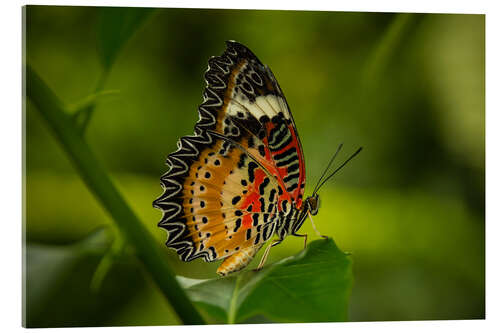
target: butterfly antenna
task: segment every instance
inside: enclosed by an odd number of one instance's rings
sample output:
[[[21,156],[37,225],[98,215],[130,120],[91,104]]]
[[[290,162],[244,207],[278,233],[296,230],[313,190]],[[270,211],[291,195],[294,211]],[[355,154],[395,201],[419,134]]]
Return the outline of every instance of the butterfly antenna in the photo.
[[[325,183],[332,177],[340,170],[351,160],[357,155],[360,153],[363,148],[364,147],[361,147],[357,149],[355,153],[354,153],[343,163],[338,168],[322,181],[322,183],[318,186],[316,191],[318,191],[322,186]]]
[[[322,179],[325,175],[329,169],[335,158],[343,146],[343,143],[341,143],[338,147],[336,152],[335,153],[331,158],[327,166],[323,172],[314,189],[313,194],[313,195],[315,194]]]

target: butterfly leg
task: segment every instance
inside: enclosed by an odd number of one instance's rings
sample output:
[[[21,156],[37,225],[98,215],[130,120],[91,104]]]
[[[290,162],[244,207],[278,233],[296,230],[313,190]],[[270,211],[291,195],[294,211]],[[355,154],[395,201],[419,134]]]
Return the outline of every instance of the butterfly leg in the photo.
[[[266,261],[271,248],[271,247],[276,245],[282,242],[282,240],[276,240],[270,243],[269,244],[265,250],[265,251],[257,268],[256,267],[256,271],[261,270],[264,265],[265,261]]]
[[[328,239],[328,236],[322,235],[318,230],[315,225],[311,215],[309,211],[308,214],[308,215],[310,219],[312,226],[315,231],[317,235],[325,239]]]
[[[298,234],[294,233],[291,235],[299,237],[303,237],[304,239],[304,248],[306,248],[307,244],[308,235],[306,234]]]

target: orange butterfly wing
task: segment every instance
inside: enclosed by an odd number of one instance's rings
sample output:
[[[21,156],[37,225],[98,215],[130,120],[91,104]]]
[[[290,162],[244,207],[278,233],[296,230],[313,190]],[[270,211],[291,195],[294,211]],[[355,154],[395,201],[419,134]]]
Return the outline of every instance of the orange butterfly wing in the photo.
[[[305,184],[305,170],[300,142],[286,101],[272,73],[244,46],[235,42],[228,42],[226,51],[219,57],[212,57],[209,61],[209,68],[205,76],[207,84],[204,94],[204,102],[199,108],[200,118],[195,127],[195,135],[182,137],[178,143],[179,149],[166,158],[170,169],[161,179],[164,192],[153,204],[164,212],[159,225],[170,233],[166,244],[177,251],[183,261],[187,261],[202,257],[206,262],[224,258],[248,247],[259,247],[275,233],[279,223],[292,207],[300,208]]]

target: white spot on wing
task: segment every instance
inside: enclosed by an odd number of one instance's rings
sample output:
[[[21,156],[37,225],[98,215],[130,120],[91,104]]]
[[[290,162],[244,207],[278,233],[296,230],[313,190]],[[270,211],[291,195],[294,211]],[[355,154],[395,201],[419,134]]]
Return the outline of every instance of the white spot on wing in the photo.
[[[279,110],[272,107],[272,104],[269,103],[268,100],[274,99],[277,97],[270,95],[266,96],[261,96],[257,97],[255,101],[256,107],[262,110],[264,114],[266,114],[270,119],[274,116],[278,114]]]
[[[266,95],[266,102],[277,112],[282,112],[285,118],[288,119],[290,118],[288,110],[286,106],[286,102],[284,101],[282,97],[272,95],[268,95],[267,97]]]
[[[254,116],[257,119],[265,115],[271,118],[276,115],[280,112],[282,112],[285,118],[289,119],[289,113],[286,107],[286,103],[284,101],[281,97],[272,95],[262,96],[257,97],[254,103],[251,103],[248,99],[243,97],[243,95],[239,94],[235,94],[232,99],[227,110],[228,114],[232,116],[236,116],[238,111],[241,112],[248,112]]]
[[[245,108],[237,103],[231,102],[229,105],[227,114],[228,113],[231,117],[232,116],[236,117],[239,111],[240,112],[246,114],[247,112]]]

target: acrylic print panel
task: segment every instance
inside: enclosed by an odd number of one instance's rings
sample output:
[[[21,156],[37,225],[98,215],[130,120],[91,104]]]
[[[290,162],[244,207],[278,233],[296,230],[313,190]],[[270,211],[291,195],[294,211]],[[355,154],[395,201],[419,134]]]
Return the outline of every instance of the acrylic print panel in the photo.
[[[270,323],[479,319],[485,318],[484,187],[484,15],[142,8],[28,6],[24,8],[25,41],[26,173],[24,326],[41,327],[210,324],[217,323]],[[360,147],[364,150],[334,174]]]

